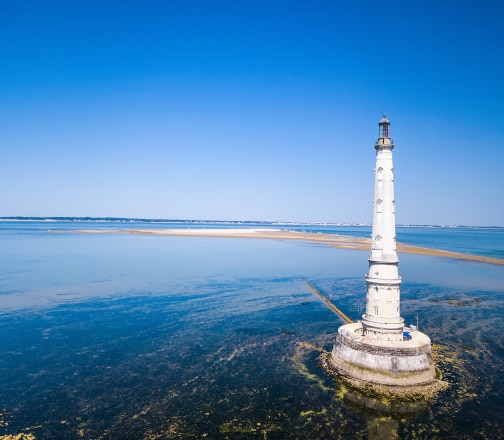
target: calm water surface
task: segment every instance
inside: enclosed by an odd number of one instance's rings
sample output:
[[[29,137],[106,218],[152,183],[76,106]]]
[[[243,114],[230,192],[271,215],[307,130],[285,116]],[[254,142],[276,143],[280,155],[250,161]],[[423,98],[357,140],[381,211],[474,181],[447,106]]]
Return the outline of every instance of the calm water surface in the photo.
[[[37,439],[246,438],[254,439],[387,438],[397,434],[401,438],[495,439],[504,437],[504,361],[503,320],[504,268],[500,266],[413,255],[401,255],[402,314],[407,323],[418,323],[438,347],[438,364],[451,387],[409,417],[387,408],[363,408],[338,380],[326,374],[319,365],[317,348],[329,350],[341,321],[311,293],[306,278],[356,320],[364,307],[367,253],[298,242],[207,238],[74,234],[71,229],[91,227],[88,223],[0,223],[0,333],[3,353],[0,359],[0,435],[31,434]],[[457,237],[450,250],[467,247],[473,253],[497,255],[502,249],[502,231],[448,231],[443,238],[438,229],[407,230],[401,234],[414,244],[435,247]],[[369,234],[369,230],[358,228],[347,235]]]

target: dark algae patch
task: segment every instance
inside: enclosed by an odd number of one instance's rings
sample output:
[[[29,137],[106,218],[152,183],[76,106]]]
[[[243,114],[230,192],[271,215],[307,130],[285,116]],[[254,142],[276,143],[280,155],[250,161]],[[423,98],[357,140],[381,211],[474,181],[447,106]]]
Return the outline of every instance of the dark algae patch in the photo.
[[[357,390],[326,372],[320,365],[320,356],[328,353],[342,320],[319,301],[313,301],[313,293],[303,280],[295,278],[277,281],[258,278],[215,283],[202,283],[165,295],[140,295],[60,305],[35,312],[3,315],[0,325],[3,352],[0,361],[1,416],[0,439],[239,439],[369,439],[376,438],[433,439],[504,439],[504,384],[501,372],[504,368],[503,344],[495,329],[501,327],[503,298],[487,292],[468,292],[467,297],[430,286],[403,285],[404,301],[403,314],[408,322],[414,323],[418,313],[421,329],[433,340],[433,355],[442,377],[450,386],[428,400],[394,401],[370,390]],[[321,278],[312,280],[319,290],[328,293],[350,317],[358,316],[362,300],[362,280]],[[466,307],[453,307],[448,297],[467,303]]]

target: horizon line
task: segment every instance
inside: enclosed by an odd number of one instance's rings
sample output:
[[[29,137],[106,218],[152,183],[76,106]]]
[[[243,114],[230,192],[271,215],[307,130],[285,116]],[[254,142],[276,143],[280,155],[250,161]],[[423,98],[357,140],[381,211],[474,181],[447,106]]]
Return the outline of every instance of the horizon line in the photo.
[[[365,222],[342,222],[320,221],[308,221],[310,222],[298,221],[268,220],[256,220],[206,219],[179,219],[157,218],[100,216],[101,217],[87,216],[0,216],[0,221],[82,221],[95,222],[118,221],[164,223],[180,223],[229,224],[248,224],[307,225],[330,226],[351,226],[370,227],[373,223]],[[397,224],[396,227],[414,227],[451,228],[504,228],[504,226],[494,225],[471,225],[449,224],[415,224],[409,223],[407,224]]]

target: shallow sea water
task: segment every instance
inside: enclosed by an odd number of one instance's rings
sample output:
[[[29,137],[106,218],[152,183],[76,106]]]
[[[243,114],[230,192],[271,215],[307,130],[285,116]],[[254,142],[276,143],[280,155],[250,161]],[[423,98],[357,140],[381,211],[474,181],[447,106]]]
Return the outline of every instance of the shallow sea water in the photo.
[[[431,337],[438,354],[438,365],[451,387],[410,415],[354,394],[320,367],[318,349],[330,350],[341,320],[313,295],[305,280],[310,281],[348,315],[357,320],[364,306],[367,253],[298,242],[236,239],[52,233],[28,226],[22,231],[0,230],[0,336],[3,344],[0,360],[0,435],[31,434],[37,439],[155,439],[159,438],[376,439],[395,438],[414,439],[495,439],[504,437],[504,362],[503,319],[504,267],[415,255],[400,255],[402,315],[407,323],[417,324]]]

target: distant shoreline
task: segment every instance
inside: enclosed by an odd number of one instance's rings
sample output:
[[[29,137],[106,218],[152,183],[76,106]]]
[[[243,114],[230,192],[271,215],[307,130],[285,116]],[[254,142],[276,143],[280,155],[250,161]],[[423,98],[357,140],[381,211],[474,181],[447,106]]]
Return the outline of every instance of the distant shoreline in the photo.
[[[343,235],[291,231],[276,229],[262,229],[245,228],[233,229],[176,229],[164,228],[162,229],[84,229],[74,230],[75,233],[102,234],[124,234],[166,236],[195,237],[238,238],[270,239],[283,240],[297,240],[325,244],[335,248],[370,251],[370,239],[359,237]],[[465,254],[397,243],[397,253],[403,253],[441,257],[474,261],[500,265],[504,265],[504,259]]]
[[[113,217],[41,217],[7,216],[5,217],[0,217],[0,222],[42,222],[51,223],[62,222],[101,223],[113,223],[134,224],[185,225],[197,226],[212,225],[228,225],[231,229],[235,224],[241,227],[259,225],[275,227],[281,226],[286,227],[292,226],[297,227],[311,226],[318,227],[372,227],[372,224],[359,222],[355,223],[341,222],[299,222],[285,221],[221,220],[211,220],[167,219],[145,218]],[[504,229],[504,225],[491,225],[425,224],[404,224],[398,223],[395,228],[416,228],[449,229],[468,229],[473,230]]]

